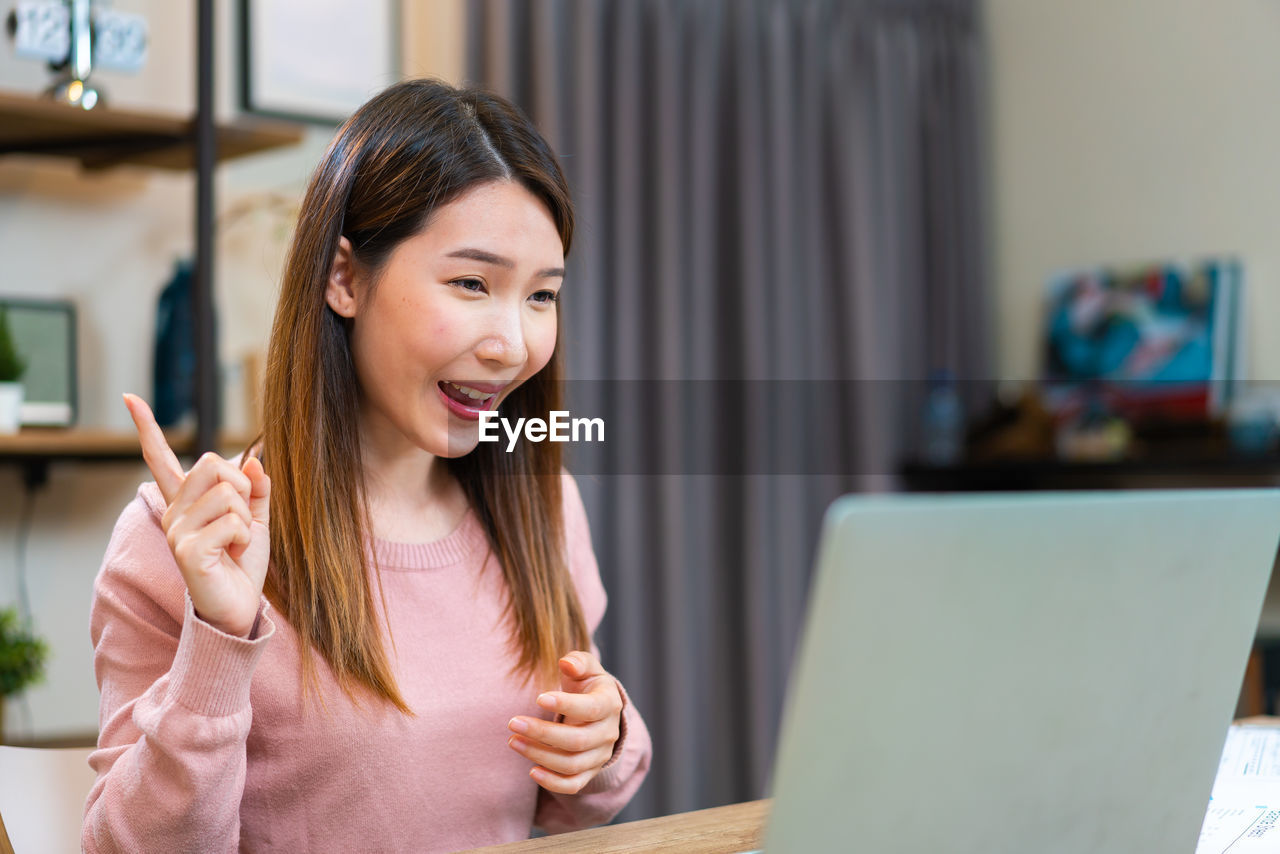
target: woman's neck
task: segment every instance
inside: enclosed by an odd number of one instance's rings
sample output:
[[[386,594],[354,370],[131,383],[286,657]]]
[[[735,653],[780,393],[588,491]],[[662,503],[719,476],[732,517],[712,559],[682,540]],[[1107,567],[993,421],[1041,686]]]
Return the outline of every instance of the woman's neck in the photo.
[[[364,486],[374,537],[395,542],[425,543],[439,540],[453,531],[466,513],[468,505],[465,494],[442,460],[407,441],[390,441],[375,428],[361,424],[362,461]]]

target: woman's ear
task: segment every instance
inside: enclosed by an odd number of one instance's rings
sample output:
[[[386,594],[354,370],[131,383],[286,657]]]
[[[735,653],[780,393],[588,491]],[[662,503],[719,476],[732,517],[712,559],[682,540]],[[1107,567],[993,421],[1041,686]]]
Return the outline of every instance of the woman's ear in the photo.
[[[334,257],[325,294],[327,304],[340,316],[351,319],[356,315],[357,305],[356,282],[356,270],[350,241],[343,235],[339,240],[339,245]]]

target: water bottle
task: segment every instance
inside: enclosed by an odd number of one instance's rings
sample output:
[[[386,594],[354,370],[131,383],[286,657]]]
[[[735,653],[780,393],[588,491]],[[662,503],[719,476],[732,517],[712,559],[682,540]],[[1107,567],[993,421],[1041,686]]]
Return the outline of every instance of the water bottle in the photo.
[[[923,415],[923,432],[924,456],[926,463],[935,466],[952,466],[961,462],[964,450],[964,415],[955,382],[948,371],[937,371],[931,375],[929,392],[925,403]]]

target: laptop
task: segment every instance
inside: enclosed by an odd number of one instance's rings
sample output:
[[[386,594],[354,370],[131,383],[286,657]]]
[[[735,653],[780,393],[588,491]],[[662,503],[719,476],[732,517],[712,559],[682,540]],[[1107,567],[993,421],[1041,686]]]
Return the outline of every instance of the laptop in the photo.
[[[1280,489],[962,496],[844,497],[827,511],[806,623],[783,717],[765,852],[1120,854],[1194,852],[1280,539]]]

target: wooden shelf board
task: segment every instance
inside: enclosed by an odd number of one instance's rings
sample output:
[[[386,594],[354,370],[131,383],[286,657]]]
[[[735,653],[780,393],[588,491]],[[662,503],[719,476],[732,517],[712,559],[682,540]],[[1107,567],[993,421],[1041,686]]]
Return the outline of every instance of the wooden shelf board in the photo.
[[[28,429],[9,435],[0,435],[0,461],[28,459],[72,459],[84,461],[141,460],[141,452],[136,432],[131,431],[115,431],[95,429]],[[188,430],[165,432],[171,447],[180,455],[191,455],[194,444],[194,432]],[[240,452],[253,440],[253,435],[227,435],[220,437],[219,445],[226,451]]]
[[[901,463],[897,471],[910,491],[941,491],[1108,488],[1123,484],[1169,487],[1270,487],[1280,478],[1280,456],[1270,455],[1255,457],[1218,452],[1094,462],[1074,462],[1052,459],[968,461],[949,466],[938,466],[912,460]]]
[[[0,92],[0,154],[17,153],[44,154],[77,159],[88,169],[127,164],[174,170],[194,169],[194,118],[105,108],[86,111],[38,97]],[[304,135],[300,125],[276,120],[246,119],[217,126],[218,161],[299,143]]]

